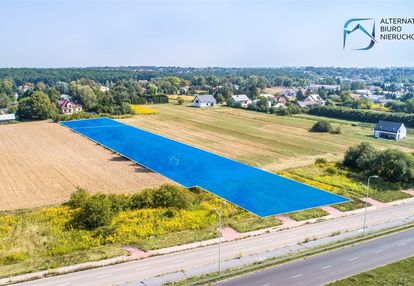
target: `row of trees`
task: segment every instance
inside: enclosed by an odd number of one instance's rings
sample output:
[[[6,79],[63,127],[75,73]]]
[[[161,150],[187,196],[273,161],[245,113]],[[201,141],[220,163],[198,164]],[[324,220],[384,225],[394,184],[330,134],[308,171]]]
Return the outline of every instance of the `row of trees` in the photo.
[[[414,114],[383,112],[368,110],[364,110],[345,108],[341,107],[319,106],[314,106],[307,112],[312,115],[329,117],[348,120],[365,122],[376,123],[380,120],[403,122],[408,127],[414,127]]]

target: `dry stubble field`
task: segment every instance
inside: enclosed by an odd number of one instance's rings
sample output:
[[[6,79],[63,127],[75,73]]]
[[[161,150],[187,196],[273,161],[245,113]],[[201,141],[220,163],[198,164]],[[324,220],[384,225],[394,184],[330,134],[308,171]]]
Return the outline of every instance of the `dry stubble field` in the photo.
[[[130,161],[118,156],[87,139],[55,123],[43,121],[4,125],[0,125],[0,211],[35,207],[60,203],[68,199],[77,186],[83,187],[92,192],[118,193],[123,192],[132,192],[144,188],[158,186],[168,180],[163,177],[138,166]]]

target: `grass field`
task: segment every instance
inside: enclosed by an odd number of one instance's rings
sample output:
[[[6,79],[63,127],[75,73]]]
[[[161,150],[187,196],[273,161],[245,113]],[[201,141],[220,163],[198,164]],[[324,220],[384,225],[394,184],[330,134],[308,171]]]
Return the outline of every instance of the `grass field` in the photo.
[[[0,211],[28,208],[54,204],[66,201],[77,186],[85,187],[92,192],[132,192],[144,188],[157,186],[168,181],[163,177],[149,171],[109,151],[55,123],[44,121],[40,122],[31,122],[0,126]]]
[[[122,120],[127,123],[164,136],[255,166],[272,171],[312,164],[317,157],[324,157],[330,160],[336,160],[341,158],[348,147],[363,141],[367,141],[378,147],[397,147],[409,151],[414,151],[414,136],[410,136],[406,141],[395,142],[378,140],[371,137],[371,129],[367,127],[358,127],[344,124],[342,127],[343,133],[338,135],[307,132],[315,122],[314,118],[310,119],[278,116],[243,110],[221,107],[206,109],[200,109],[168,104],[150,106],[161,113],[147,117],[134,117]],[[335,127],[341,123],[333,123]]]
[[[381,285],[382,286],[414,286],[414,256],[406,259],[398,261],[394,263],[365,272],[327,285],[332,286],[346,286],[350,285],[367,286]]]
[[[366,187],[362,185],[358,182],[366,182],[366,177],[365,176],[340,167],[333,162],[326,164],[315,164],[304,167],[294,168],[279,172],[278,173],[284,176],[309,185],[353,199],[354,201],[335,205],[332,206],[342,211],[348,211],[364,207],[364,203],[359,199],[364,197],[366,192]],[[410,195],[400,190],[402,187],[397,183],[393,183],[385,182],[380,179],[376,181],[372,181],[369,191],[369,197],[384,203],[410,198]]]
[[[343,124],[343,135],[308,133],[316,118],[306,118],[284,117],[243,110],[220,107],[209,109],[200,109],[170,104],[150,105],[160,113],[146,116],[136,116],[124,119],[122,121],[161,135],[255,166],[271,171],[275,171],[312,164],[317,157],[323,157],[329,160],[339,160],[349,146],[366,140],[379,148],[396,147],[410,152],[414,151],[414,136],[410,130],[408,139],[400,142],[376,140],[370,136],[371,132],[370,127],[360,127]],[[37,207],[56,204],[65,201],[78,185],[92,192],[100,191],[106,193],[111,192],[126,193],[149,187],[159,186],[168,180],[139,166],[54,123],[43,121],[41,122],[30,122],[0,126],[0,176],[1,180],[0,197],[0,211]],[[333,122],[334,127],[342,122]]]

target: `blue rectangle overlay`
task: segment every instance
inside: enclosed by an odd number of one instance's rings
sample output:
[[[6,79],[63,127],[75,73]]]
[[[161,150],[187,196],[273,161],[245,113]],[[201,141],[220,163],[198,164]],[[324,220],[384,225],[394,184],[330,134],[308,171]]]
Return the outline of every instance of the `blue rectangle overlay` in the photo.
[[[247,165],[143,130],[108,118],[92,119],[62,122],[62,125],[127,158],[188,188],[196,186],[200,187],[242,208],[262,217],[350,201],[348,199]]]

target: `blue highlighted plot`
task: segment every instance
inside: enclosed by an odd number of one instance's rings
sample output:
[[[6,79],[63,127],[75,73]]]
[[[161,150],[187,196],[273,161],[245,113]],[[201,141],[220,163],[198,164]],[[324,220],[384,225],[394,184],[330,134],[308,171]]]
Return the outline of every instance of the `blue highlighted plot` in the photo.
[[[198,186],[261,217],[280,214],[305,209],[350,201],[348,199],[259,169],[155,134],[136,128],[108,118],[98,118],[83,120],[62,122],[61,124],[105,147],[188,188]]]

